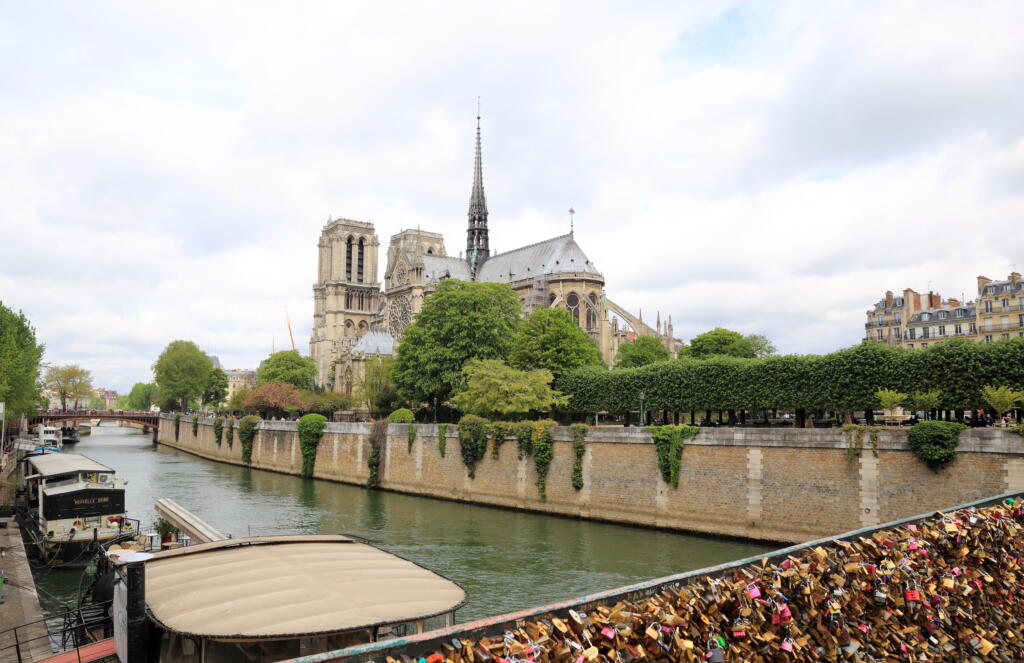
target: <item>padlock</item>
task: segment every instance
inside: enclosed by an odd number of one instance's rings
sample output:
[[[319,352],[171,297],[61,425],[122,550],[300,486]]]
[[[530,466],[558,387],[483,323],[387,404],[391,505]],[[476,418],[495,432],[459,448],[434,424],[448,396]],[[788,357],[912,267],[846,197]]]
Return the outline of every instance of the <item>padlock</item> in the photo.
[[[873,599],[876,605],[886,605],[888,601],[889,597],[884,591],[879,588],[874,591],[873,595]]]
[[[722,647],[715,647],[710,649],[708,653],[707,660],[711,663],[724,663],[724,653]]]

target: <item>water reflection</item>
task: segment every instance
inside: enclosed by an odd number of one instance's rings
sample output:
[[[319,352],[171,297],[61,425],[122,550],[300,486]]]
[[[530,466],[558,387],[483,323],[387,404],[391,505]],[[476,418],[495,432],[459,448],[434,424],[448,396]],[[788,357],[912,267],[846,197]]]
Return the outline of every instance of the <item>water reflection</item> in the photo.
[[[352,533],[449,577],[465,587],[470,599],[457,616],[465,620],[511,611],[740,558],[768,550],[765,546],[641,529],[392,493],[215,463],[162,446],[154,448],[148,437],[131,429],[101,425],[74,450],[110,466],[129,481],[127,503],[130,518],[140,518],[146,528],[154,521],[153,501],[161,497],[172,498],[220,530],[235,536],[307,533]],[[40,588],[57,597],[73,598],[78,584],[78,575],[55,571],[39,578]]]

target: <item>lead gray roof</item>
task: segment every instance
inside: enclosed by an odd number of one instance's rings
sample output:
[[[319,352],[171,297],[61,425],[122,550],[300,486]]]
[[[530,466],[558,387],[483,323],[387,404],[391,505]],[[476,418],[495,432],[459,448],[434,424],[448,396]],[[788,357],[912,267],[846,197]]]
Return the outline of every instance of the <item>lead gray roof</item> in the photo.
[[[389,333],[379,330],[371,330],[362,336],[353,348],[352,353],[363,353],[369,355],[374,355],[379,354],[383,356],[391,356],[394,352],[394,339]]]
[[[477,281],[508,283],[524,279],[556,274],[575,273],[601,277],[600,273],[575,241],[572,234],[567,234],[490,257],[480,268]]]
[[[426,254],[421,256],[424,267],[424,276],[427,281],[439,281],[445,278],[451,278],[466,281],[470,280],[469,266],[465,260],[455,257]]]

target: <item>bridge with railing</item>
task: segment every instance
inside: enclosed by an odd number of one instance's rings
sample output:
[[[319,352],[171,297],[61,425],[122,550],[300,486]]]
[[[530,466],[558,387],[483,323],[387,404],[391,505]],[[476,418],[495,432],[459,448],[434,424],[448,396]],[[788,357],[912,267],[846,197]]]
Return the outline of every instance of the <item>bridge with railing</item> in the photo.
[[[90,411],[56,412],[40,411],[28,420],[28,426],[30,430],[41,424],[59,424],[68,422],[89,421],[97,420],[104,421],[118,421],[144,425],[155,429],[159,424],[159,413],[147,411]]]

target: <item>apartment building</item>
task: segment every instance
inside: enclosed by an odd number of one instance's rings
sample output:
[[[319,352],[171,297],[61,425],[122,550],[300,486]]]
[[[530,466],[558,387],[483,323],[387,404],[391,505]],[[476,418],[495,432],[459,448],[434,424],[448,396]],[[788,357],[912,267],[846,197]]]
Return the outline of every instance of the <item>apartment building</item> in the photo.
[[[867,321],[865,325],[866,339],[896,346],[902,346],[908,332],[908,325],[912,317],[921,311],[942,306],[941,297],[935,293],[921,294],[907,287],[901,296],[897,296],[891,291],[887,291],[884,298],[875,304],[874,308],[867,311]]]
[[[1015,271],[1010,274],[1006,280],[995,281],[983,276],[978,276],[977,324],[979,340],[987,342],[1018,336],[1024,338],[1024,281],[1019,273]]]

